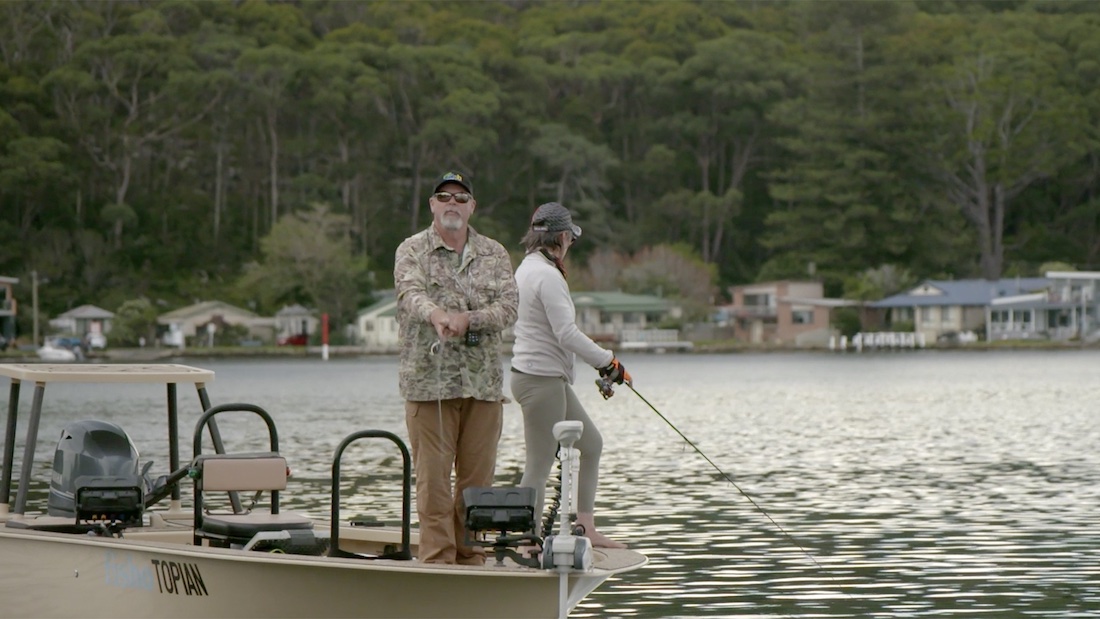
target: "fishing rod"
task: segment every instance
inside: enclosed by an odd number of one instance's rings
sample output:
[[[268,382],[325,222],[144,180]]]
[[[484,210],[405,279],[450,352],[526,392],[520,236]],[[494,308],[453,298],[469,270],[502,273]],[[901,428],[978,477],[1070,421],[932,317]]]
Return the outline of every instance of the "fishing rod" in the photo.
[[[762,514],[795,546],[821,570],[826,573],[828,571],[791,535],[725,472],[720,469],[707,455],[652,404],[634,388],[631,381],[622,382],[657,415],[670,427],[727,481],[734,487]],[[607,378],[600,378],[595,380],[602,396],[607,400],[614,394],[612,381]]]

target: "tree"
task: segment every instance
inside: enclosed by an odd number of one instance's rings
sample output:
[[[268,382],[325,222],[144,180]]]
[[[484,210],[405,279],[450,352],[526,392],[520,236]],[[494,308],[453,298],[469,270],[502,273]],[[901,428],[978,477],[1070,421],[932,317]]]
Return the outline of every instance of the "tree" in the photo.
[[[846,279],[843,296],[848,299],[855,299],[868,301],[880,299],[897,293],[917,283],[917,278],[905,269],[892,264],[885,264],[873,269],[868,269]]]
[[[706,263],[720,262],[726,232],[739,212],[741,187],[762,139],[771,133],[768,111],[790,93],[792,76],[786,61],[787,51],[782,41],[775,36],[740,28],[721,38],[699,43],[693,55],[676,71],[665,75],[661,93],[674,111],[660,123],[672,146],[690,154],[696,166],[696,178],[686,185],[706,194],[697,199],[689,217],[692,238]]]
[[[221,93],[207,91],[200,86],[203,80],[183,43],[172,35],[163,16],[153,10],[142,10],[128,16],[125,32],[85,42],[77,50],[72,62],[57,69],[47,76],[46,83],[53,90],[56,112],[69,126],[96,165],[112,176],[113,192],[100,216],[109,224],[114,247],[121,249],[125,225],[134,220],[134,211],[128,200],[137,170],[153,153],[153,148],[199,121],[216,104]],[[181,105],[181,100],[193,101],[197,91],[201,91],[203,104],[190,108]]]
[[[590,256],[587,267],[576,278],[578,282],[577,288],[602,290],[617,289],[636,294],[646,294],[677,299],[683,302],[686,316],[690,319],[704,317],[713,306],[717,292],[716,288],[717,272],[715,265],[705,263],[691,247],[685,244],[649,246],[628,257],[608,250],[602,250]]]
[[[619,164],[618,160],[606,145],[593,143],[584,137],[573,132],[563,125],[553,123],[540,126],[539,135],[530,146],[531,153],[545,165],[546,177],[552,180],[555,201],[569,205],[580,217],[593,222],[600,228],[606,230],[607,224],[600,215],[606,210],[607,202],[604,191],[609,189],[608,172]]]
[[[289,87],[302,60],[301,55],[280,45],[272,45],[261,49],[250,49],[243,52],[237,62],[237,71],[248,93],[248,102],[258,113],[258,130],[264,136],[267,152],[268,200],[271,226],[279,217],[279,166],[281,142],[280,135],[280,111],[288,107],[286,103],[291,95]]]
[[[959,50],[929,74],[933,80],[927,84],[927,126],[932,130],[925,164],[942,186],[944,192],[974,227],[978,242],[980,274],[987,279],[999,279],[1005,266],[1005,236],[1016,198],[1037,180],[1051,176],[1061,166],[1077,158],[1082,144],[1075,138],[1084,122],[1081,106],[1058,80],[1067,65],[1065,51],[1036,37],[1033,16],[1005,15],[988,17],[953,31],[952,49]]]
[[[124,301],[116,310],[110,335],[112,345],[125,345],[132,346],[139,345],[144,337],[145,342],[152,342],[156,339],[158,309],[147,297]]]
[[[14,223],[20,237],[26,237],[31,231],[38,216],[46,211],[46,197],[51,189],[70,182],[69,171],[62,161],[62,156],[67,150],[66,146],[57,139],[49,137],[34,138],[24,137],[11,140],[0,154],[0,196],[12,198],[18,206]]]
[[[906,84],[905,66],[893,63],[892,37],[904,30],[913,7],[899,2],[864,2],[856,3],[805,3],[792,8],[800,18],[795,33],[805,41],[798,59],[800,87],[796,96],[786,99],[771,110],[771,120],[783,130],[776,140],[781,162],[770,170],[768,191],[775,201],[765,219],[766,230],[760,242],[773,253],[757,277],[761,279],[802,278],[809,274],[822,280],[835,295],[846,276],[876,263],[914,260],[920,244],[929,244],[930,230],[921,226],[920,179],[906,172],[906,155],[912,147],[905,135],[903,118],[908,112],[899,102],[899,84]]]
[[[249,266],[239,283],[240,287],[252,295],[265,310],[274,311],[279,303],[301,302],[330,315],[337,326],[353,319],[361,301],[366,299],[370,292],[368,281],[369,264],[366,258],[355,258],[349,233],[350,217],[332,213],[327,205],[315,202],[310,210],[284,215],[261,241],[262,260]]]

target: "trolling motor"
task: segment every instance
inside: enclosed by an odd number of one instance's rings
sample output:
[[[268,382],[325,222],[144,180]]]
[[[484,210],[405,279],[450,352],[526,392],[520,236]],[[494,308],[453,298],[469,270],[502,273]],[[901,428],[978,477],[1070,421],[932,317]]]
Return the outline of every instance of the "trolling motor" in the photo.
[[[590,570],[593,562],[591,541],[572,526],[576,518],[577,490],[575,481],[579,473],[580,452],[573,445],[582,436],[583,424],[579,421],[562,421],[554,425],[553,433],[559,444],[562,465],[561,492],[563,503],[561,513],[560,530],[566,533],[541,538],[535,534],[535,489],[527,487],[471,487],[462,491],[466,509],[466,543],[493,549],[498,567],[507,556],[520,565],[557,571],[564,576],[570,572]],[[541,561],[536,552],[530,552],[531,556],[522,556],[516,549],[524,543],[542,546]],[[494,539],[488,539],[489,533],[497,533]]]
[[[550,570],[555,570],[564,574],[571,571],[589,571],[592,566],[592,547],[589,539],[581,535],[575,535],[571,525],[576,516],[577,496],[576,480],[579,472],[580,453],[575,449],[574,444],[581,437],[583,430],[583,423],[579,421],[560,421],[553,426],[553,433],[560,446],[562,469],[562,481],[561,492],[564,504],[561,510],[560,534],[548,536],[543,544],[542,568]]]

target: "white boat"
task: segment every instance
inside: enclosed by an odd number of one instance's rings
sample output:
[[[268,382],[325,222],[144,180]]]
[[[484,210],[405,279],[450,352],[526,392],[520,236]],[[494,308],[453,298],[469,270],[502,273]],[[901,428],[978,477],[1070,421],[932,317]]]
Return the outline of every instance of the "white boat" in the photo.
[[[210,405],[205,386],[215,378],[212,371],[172,364],[86,365],[0,364],[0,374],[11,379],[0,494],[0,615],[16,617],[263,617],[449,617],[564,617],[608,577],[645,566],[646,556],[626,549],[593,549],[586,538],[569,533],[572,464],[578,456],[572,445],[582,430],[566,421],[557,431],[563,454],[563,533],[544,540],[542,557],[521,557],[515,547],[531,543],[534,517],[527,488],[484,488],[467,495],[467,525],[486,546],[490,560],[483,566],[424,564],[415,561],[416,536],[410,527],[410,461],[401,439],[384,431],[362,430],[346,437],[334,454],[332,505],[328,521],[280,511],[280,491],[286,488],[286,459],[279,452],[275,423],[262,408],[248,404]],[[166,433],[171,470],[154,486],[139,467],[134,446],[119,426],[95,420],[74,420],[60,431],[46,514],[26,512],[45,387],[54,382],[101,383],[158,383],[167,385]],[[402,527],[390,528],[353,526],[340,518],[340,457],[345,446],[363,438],[383,438],[397,445],[403,460]],[[242,413],[258,415],[269,426],[270,451],[226,454],[217,427],[218,415]],[[194,384],[204,411],[195,429],[192,459],[181,467],[178,443],[176,385]],[[21,384],[35,385],[20,461],[14,459]],[[244,510],[235,491],[267,491],[266,507]],[[208,498],[229,496],[235,513],[211,513]],[[194,494],[190,511],[183,508],[183,490]],[[201,453],[204,435],[216,453]]]
[[[37,349],[36,354],[42,361],[55,363],[62,362],[71,362],[79,360],[78,353],[79,349],[74,350],[54,345],[52,342],[47,341],[43,346]]]

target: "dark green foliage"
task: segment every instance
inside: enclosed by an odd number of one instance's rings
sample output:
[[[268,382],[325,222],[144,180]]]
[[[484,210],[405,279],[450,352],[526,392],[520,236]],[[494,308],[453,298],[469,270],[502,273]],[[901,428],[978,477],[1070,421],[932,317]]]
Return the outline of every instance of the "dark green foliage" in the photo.
[[[831,313],[831,326],[837,330],[843,336],[851,337],[864,330],[860,323],[859,309],[848,307],[834,309]],[[893,330],[903,330],[896,327],[892,327]]]
[[[1036,274],[1044,261],[1100,269],[1100,9],[1095,2],[982,1],[744,2],[640,1],[546,2],[224,2],[139,0],[132,2],[3,2],[0,14],[0,274],[19,277],[20,333],[28,332],[31,270],[41,275],[40,306],[44,318],[84,303],[131,312],[133,299],[149,299],[142,315],[215,298],[268,313],[294,301],[348,322],[373,288],[387,287],[395,248],[406,235],[428,225],[427,194],[431,180],[445,169],[464,169],[474,181],[478,205],[472,224],[515,250],[536,205],[558,199],[573,209],[586,234],[569,257],[580,265],[609,251],[631,257],[677,242],[718,288],[754,280],[814,278],[825,282],[827,294],[871,298],[882,289],[880,265],[892,265],[908,279]],[[676,275],[660,272],[666,255],[626,279],[640,290],[668,289]],[[694,284],[684,294],[704,313],[708,295]],[[309,222],[335,222],[324,236],[308,235]]]

